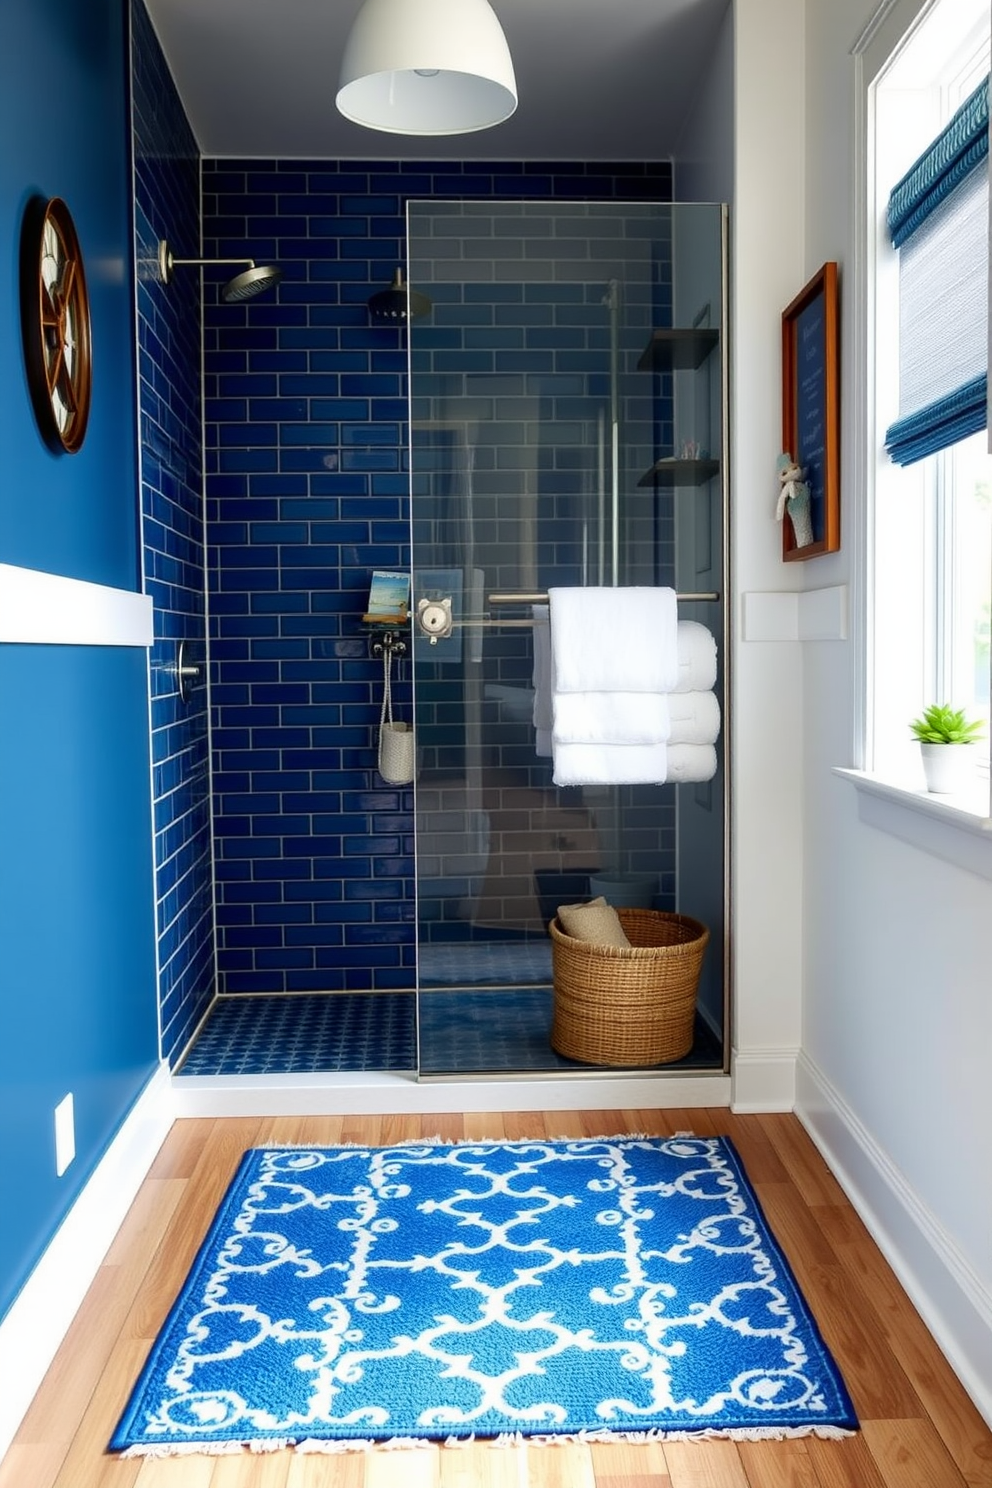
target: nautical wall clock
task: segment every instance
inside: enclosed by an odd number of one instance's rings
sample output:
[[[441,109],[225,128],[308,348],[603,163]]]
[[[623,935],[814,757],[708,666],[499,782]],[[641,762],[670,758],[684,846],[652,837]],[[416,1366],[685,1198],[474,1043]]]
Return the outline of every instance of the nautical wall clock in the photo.
[[[74,453],[80,449],[85,435],[91,399],[91,336],[89,303],[81,251],[70,211],[61,198],[33,198],[25,212],[21,241],[21,316],[27,378],[38,425],[45,442],[53,451]]]

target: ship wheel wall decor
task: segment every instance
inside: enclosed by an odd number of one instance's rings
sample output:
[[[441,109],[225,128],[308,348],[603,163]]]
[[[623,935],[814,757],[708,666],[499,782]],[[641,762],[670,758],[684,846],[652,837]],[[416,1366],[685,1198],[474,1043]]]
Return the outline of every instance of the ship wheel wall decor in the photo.
[[[82,255],[71,214],[61,198],[37,198],[30,201],[24,215],[21,240],[21,316],[27,379],[39,428],[47,446],[55,452],[75,453],[80,449],[85,435],[91,399],[91,336],[90,313]]]

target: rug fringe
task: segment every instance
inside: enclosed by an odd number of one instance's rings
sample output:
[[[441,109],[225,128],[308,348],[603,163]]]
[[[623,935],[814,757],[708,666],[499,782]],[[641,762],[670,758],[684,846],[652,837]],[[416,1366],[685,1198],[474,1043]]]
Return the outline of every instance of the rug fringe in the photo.
[[[439,1135],[418,1137],[386,1144],[347,1142],[274,1142],[260,1143],[245,1151],[313,1151],[343,1149],[374,1151],[385,1151],[425,1146],[453,1147],[462,1146],[526,1146],[551,1143],[591,1143],[635,1141],[669,1141],[698,1135],[689,1130],[668,1134],[627,1131],[577,1137],[573,1135],[552,1135],[545,1137],[519,1138],[445,1138]]]
[[[551,1447],[572,1444],[633,1444],[730,1440],[753,1442],[778,1441],[814,1436],[825,1440],[839,1440],[858,1434],[854,1429],[825,1425],[784,1428],[758,1427],[666,1431],[660,1428],[637,1431],[583,1430],[574,1433],[525,1435],[519,1432],[506,1432],[490,1438],[449,1437],[441,1441],[427,1438],[397,1437],[381,1440],[362,1438],[323,1439],[257,1439],[244,1441],[133,1445],[118,1454],[121,1458],[148,1457],[152,1459],[201,1454],[211,1456],[234,1455],[242,1452],[265,1453],[292,1450],[299,1454],[334,1455],[346,1453],[437,1449],[456,1450],[478,1444],[498,1450],[530,1446]]]

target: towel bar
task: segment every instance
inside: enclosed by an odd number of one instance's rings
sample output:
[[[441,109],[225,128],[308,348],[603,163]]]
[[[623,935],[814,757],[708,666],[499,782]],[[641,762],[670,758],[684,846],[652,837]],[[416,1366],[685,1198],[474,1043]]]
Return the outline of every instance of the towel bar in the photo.
[[[493,605],[511,605],[548,603],[548,596],[547,592],[522,592],[520,593],[493,593],[488,596],[488,604]],[[676,595],[678,602],[719,602],[720,596],[718,592],[689,592]]]

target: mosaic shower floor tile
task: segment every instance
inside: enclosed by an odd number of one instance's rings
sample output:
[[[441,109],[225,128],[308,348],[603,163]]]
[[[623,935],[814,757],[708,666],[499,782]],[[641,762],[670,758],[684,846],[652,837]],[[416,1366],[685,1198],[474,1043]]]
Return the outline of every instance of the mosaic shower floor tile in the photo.
[[[414,992],[277,995],[228,995],[218,998],[178,1071],[179,1075],[283,1074],[363,1070],[412,1071],[416,1069],[416,997]]]

